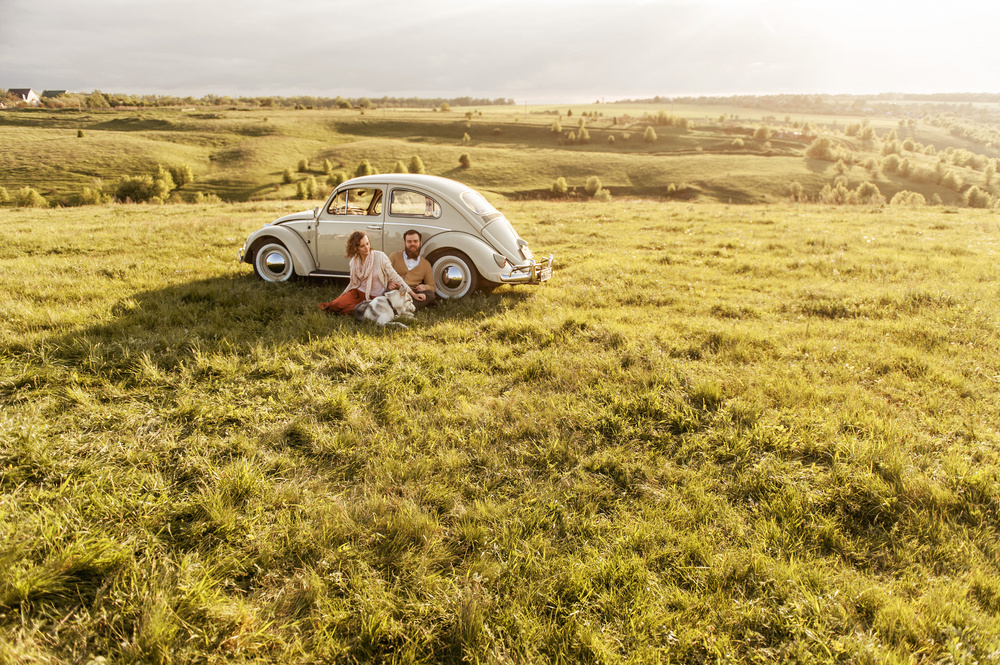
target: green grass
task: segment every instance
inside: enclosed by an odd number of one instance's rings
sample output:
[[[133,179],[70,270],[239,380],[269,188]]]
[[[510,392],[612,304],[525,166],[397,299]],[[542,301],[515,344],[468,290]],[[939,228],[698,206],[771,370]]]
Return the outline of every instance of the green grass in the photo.
[[[445,112],[378,109],[363,113],[357,110],[219,109],[188,111],[161,109],[143,111],[11,110],[0,113],[0,185],[12,193],[26,186],[34,187],[54,204],[73,205],[84,187],[93,188],[96,180],[112,191],[120,176],[155,173],[156,167],[190,165],[197,180],[179,190],[188,201],[197,193],[214,193],[226,201],[287,200],[296,196],[296,184],[282,184],[282,173],[305,159],[322,184],[324,159],[351,175],[363,158],[383,173],[419,154],[430,173],[453,178],[513,198],[544,198],[556,177],[565,177],[577,191],[595,174],[614,195],[737,203],[781,202],[788,197],[790,184],[797,181],[812,198],[837,176],[832,163],[804,159],[807,139],[774,138],[766,145],[750,138],[755,127],[765,121],[764,111],[719,106],[602,104],[576,107],[573,117],[566,115],[571,107],[491,107],[480,115],[478,109]],[[964,148],[996,158],[994,148],[967,142],[923,121],[914,127],[898,128],[896,119],[876,118],[871,121],[881,135],[892,129],[943,152],[948,148]],[[962,193],[886,172],[873,178],[887,200],[903,188],[923,193],[928,200],[936,193],[946,205],[962,205]],[[765,120],[775,130],[811,121],[841,137],[847,123],[862,121],[861,117],[800,115]],[[695,121],[691,131],[657,125],[658,141],[649,144],[642,139],[650,118],[663,111]],[[556,117],[544,111],[561,111],[564,134],[577,131],[581,113],[595,114],[585,120],[591,142],[572,145],[550,131]],[[976,184],[997,195],[999,185],[986,186],[982,172],[955,168],[966,186]],[[871,177],[858,165],[846,175],[852,189]],[[905,154],[913,165],[932,168],[938,157]],[[880,157],[877,145],[865,151],[849,140],[858,157]],[[459,155],[469,153],[472,167],[459,168]],[[732,143],[737,136],[745,139],[742,148]],[[719,125],[720,115],[730,119]]]
[[[0,662],[546,662],[991,662],[1000,654],[1000,585],[998,531],[1000,337],[996,317],[1000,217],[989,211],[882,211],[814,206],[746,206],[618,201],[608,204],[505,202],[500,206],[535,250],[558,257],[553,282],[541,288],[503,288],[421,313],[408,331],[386,330],[321,313],[315,306],[340,291],[342,282],[259,283],[234,255],[247,232],[296,205],[116,206],[37,211],[1,210],[0,354]]]

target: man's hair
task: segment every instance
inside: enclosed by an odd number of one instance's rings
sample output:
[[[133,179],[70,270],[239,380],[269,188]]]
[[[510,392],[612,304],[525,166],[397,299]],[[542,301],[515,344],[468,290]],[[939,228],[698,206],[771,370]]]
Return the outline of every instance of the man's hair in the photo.
[[[422,234],[418,231],[414,229],[410,229],[403,234],[404,242],[406,238],[406,237],[414,234],[418,236],[422,243]]]
[[[357,255],[359,246],[363,238],[367,237],[366,233],[362,231],[354,231],[350,236],[346,244],[346,251],[345,258],[352,258]]]

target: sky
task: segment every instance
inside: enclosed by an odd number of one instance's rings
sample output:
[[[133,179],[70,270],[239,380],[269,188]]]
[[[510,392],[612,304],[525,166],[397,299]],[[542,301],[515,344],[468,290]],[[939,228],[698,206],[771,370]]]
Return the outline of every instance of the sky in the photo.
[[[698,95],[1000,92],[1000,50],[994,46],[996,26],[1000,25],[1000,3],[983,0],[928,1],[830,0],[355,0],[0,0],[0,88],[25,88],[203,97],[207,94],[237,96],[451,97],[512,98],[518,103],[583,102]]]

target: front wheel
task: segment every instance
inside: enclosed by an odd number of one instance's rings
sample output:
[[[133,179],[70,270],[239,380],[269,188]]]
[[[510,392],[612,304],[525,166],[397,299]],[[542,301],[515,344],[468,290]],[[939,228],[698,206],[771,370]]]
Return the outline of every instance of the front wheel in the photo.
[[[444,250],[435,253],[430,257],[437,295],[442,298],[447,299],[461,298],[473,292],[477,288],[479,276],[474,264],[465,254],[457,250]]]
[[[281,242],[273,240],[260,247],[254,254],[253,266],[256,274],[261,280],[269,282],[284,282],[289,280],[295,275],[292,258],[290,252]]]

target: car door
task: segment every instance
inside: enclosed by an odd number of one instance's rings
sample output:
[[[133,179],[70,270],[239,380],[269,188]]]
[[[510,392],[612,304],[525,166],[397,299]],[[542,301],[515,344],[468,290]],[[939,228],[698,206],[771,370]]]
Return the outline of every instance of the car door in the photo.
[[[320,213],[317,223],[316,244],[316,258],[319,272],[334,274],[349,274],[349,260],[345,255],[347,240],[354,231],[362,231],[367,234],[372,248],[381,251],[383,246],[384,212],[384,187],[376,185],[348,187],[338,190]]]

